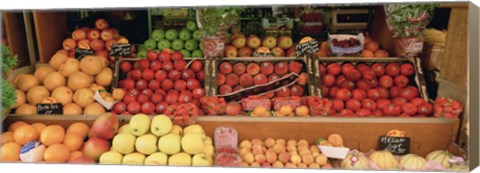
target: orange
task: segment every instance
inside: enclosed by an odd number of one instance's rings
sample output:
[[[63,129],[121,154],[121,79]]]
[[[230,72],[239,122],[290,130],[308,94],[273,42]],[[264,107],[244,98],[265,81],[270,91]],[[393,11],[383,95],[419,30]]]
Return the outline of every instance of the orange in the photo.
[[[70,153],[70,156],[68,160],[69,163],[80,157],[84,156],[83,152],[79,151],[74,151]]]
[[[7,143],[1,147],[0,152],[0,161],[3,162],[15,162],[20,160],[20,152],[21,146],[18,144],[14,142],[9,142],[11,143]]]
[[[36,129],[36,130],[38,134],[40,134],[42,130],[46,127],[46,125],[42,123],[35,123],[31,125]]]
[[[15,130],[14,135],[15,142],[21,145],[22,146],[27,143],[38,139],[38,133],[34,127],[30,125],[24,125]]]
[[[76,133],[67,133],[65,136],[64,141],[63,139],[63,144],[67,146],[70,150],[70,151],[74,151],[79,150],[83,143],[83,137]]]
[[[364,44],[367,44],[372,41],[371,37],[367,36],[365,36],[364,40]]]
[[[317,54],[318,57],[328,57],[329,55],[328,50],[324,50],[322,49],[318,51]]]
[[[47,163],[63,163],[67,161],[70,157],[70,152],[68,147],[63,144],[53,144],[46,149],[44,153],[44,161]]]
[[[27,123],[23,121],[17,121],[13,123],[9,126],[8,132],[9,131],[13,132],[19,127],[25,125],[27,125]]]
[[[65,132],[64,128],[62,126],[58,125],[49,125],[43,130],[42,131],[40,135],[40,142],[46,146],[50,146],[54,144],[58,144],[62,142],[64,140]]]
[[[387,51],[380,49],[374,52],[374,54],[375,57],[388,57],[389,55],[389,53]]]
[[[328,136],[327,141],[331,144],[336,147],[342,146],[343,144],[343,139],[341,135],[337,134],[332,134]]]
[[[365,49],[369,50],[373,52],[377,51],[379,48],[379,47],[378,43],[374,41],[370,41],[369,43],[365,44]]]
[[[293,110],[291,106],[289,105],[284,105],[280,107],[279,112],[284,115],[288,115],[292,114]]]
[[[309,108],[306,106],[300,106],[295,109],[295,113],[297,116],[301,116],[306,117],[304,116],[309,116]]]
[[[372,51],[368,50],[363,50],[362,53],[362,57],[374,57],[374,53]]]
[[[261,106],[256,106],[253,111],[253,114],[257,116],[268,116],[268,111],[265,107]]]
[[[6,132],[3,132],[1,135],[0,141],[0,145],[5,144],[11,142],[15,142],[14,139],[14,133],[10,131]]]
[[[78,122],[71,124],[67,129],[66,133],[76,133],[83,137],[81,138],[86,138],[89,132],[89,126],[84,123]]]

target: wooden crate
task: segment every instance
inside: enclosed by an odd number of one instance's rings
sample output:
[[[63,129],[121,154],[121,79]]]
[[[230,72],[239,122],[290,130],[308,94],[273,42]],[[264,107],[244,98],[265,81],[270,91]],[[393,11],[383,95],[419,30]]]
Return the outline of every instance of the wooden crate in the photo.
[[[67,33],[66,16],[66,12],[52,11],[34,11],[33,16],[37,42],[39,58],[41,63],[47,63],[50,59],[58,50],[62,49],[62,44],[64,39],[68,37]]]
[[[4,27],[5,27],[8,45],[11,50],[13,54],[17,55],[18,60],[17,67],[22,67],[31,65],[35,62],[31,62],[28,49],[26,29],[24,21],[24,17],[22,12],[3,12]]]

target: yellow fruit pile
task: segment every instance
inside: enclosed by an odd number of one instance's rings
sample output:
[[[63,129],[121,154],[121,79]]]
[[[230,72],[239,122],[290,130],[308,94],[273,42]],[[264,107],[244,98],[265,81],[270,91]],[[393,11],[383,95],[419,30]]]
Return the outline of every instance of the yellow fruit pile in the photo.
[[[170,118],[164,115],[160,115],[154,116],[152,120],[147,115],[141,114],[137,114],[132,117],[129,123],[122,126],[119,130],[118,134],[113,138],[111,151],[102,154],[99,160],[99,164],[116,164],[139,165],[163,165],[186,166],[213,166],[213,161],[214,149],[211,137],[206,136],[201,126],[197,125],[191,125],[183,129],[179,126],[173,124]]]
[[[39,163],[43,162],[50,163],[63,163],[70,162],[79,157],[83,156],[82,147],[84,139],[88,136],[89,128],[86,124],[78,122],[71,125],[66,130],[60,125],[47,125],[40,123],[28,124],[22,121],[17,121],[10,125],[8,131],[2,133],[0,141],[1,148],[0,155],[0,162],[34,162]],[[30,152],[22,154],[20,152],[22,147],[29,147],[26,145],[33,144],[30,142],[36,142],[33,148]]]
[[[342,136],[338,134],[330,134],[327,139],[321,138],[316,141],[316,145],[327,146],[340,147],[344,147],[343,140]]]
[[[289,139],[287,142],[283,139],[278,139],[268,138],[262,141],[257,138],[250,140],[243,140],[238,147],[240,148],[239,152],[242,159],[242,165],[246,167],[262,167],[285,168],[332,168],[326,156],[322,154],[317,146],[313,145],[309,145],[308,141],[304,139],[298,140]]]
[[[274,112],[274,115],[277,116],[281,117],[286,116],[298,116],[305,117],[310,116],[309,113],[309,108],[306,106],[299,106],[294,109],[289,105],[284,105],[280,107],[280,109]]]

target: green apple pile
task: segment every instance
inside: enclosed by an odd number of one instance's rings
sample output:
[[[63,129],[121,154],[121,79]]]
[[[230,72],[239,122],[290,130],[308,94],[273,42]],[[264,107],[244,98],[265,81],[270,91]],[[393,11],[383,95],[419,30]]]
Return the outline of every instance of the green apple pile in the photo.
[[[111,150],[102,154],[99,160],[99,164],[114,164],[137,165],[161,165],[184,166],[213,166],[214,149],[211,138],[205,135],[203,128],[199,125],[195,124],[183,128],[177,125],[173,125],[172,121],[167,115],[158,115],[151,118],[144,114],[137,114],[132,116],[130,122],[122,126],[119,130],[117,135],[113,137]]]
[[[137,57],[145,58],[148,50],[152,50],[157,49],[161,51],[165,49],[170,49],[176,51],[180,51],[184,57],[202,57],[202,54],[200,40],[200,34],[194,21],[187,21],[185,27],[179,30],[173,29],[166,29],[168,30],[160,29],[155,29],[152,33],[150,38],[146,40],[143,45],[139,46]]]

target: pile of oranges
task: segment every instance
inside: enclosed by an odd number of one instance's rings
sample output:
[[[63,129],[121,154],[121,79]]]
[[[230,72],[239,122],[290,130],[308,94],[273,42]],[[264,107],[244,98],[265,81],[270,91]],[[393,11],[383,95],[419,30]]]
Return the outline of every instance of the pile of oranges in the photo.
[[[65,130],[64,126],[56,125],[47,125],[40,123],[29,124],[23,121],[17,121],[9,126],[8,131],[2,133],[0,140],[1,151],[0,152],[0,162],[18,162],[23,161],[20,156],[21,147],[26,145],[25,144],[36,141],[41,142],[46,149],[42,152],[38,152],[36,157],[40,158],[38,162],[53,163],[63,163],[70,162],[82,156],[83,156],[82,148],[85,138],[88,136],[89,128],[85,123],[77,122],[72,124]]]
[[[362,52],[362,57],[389,57],[389,53],[386,50],[380,49],[379,44],[371,39],[369,36],[366,36],[364,42],[364,49]]]

